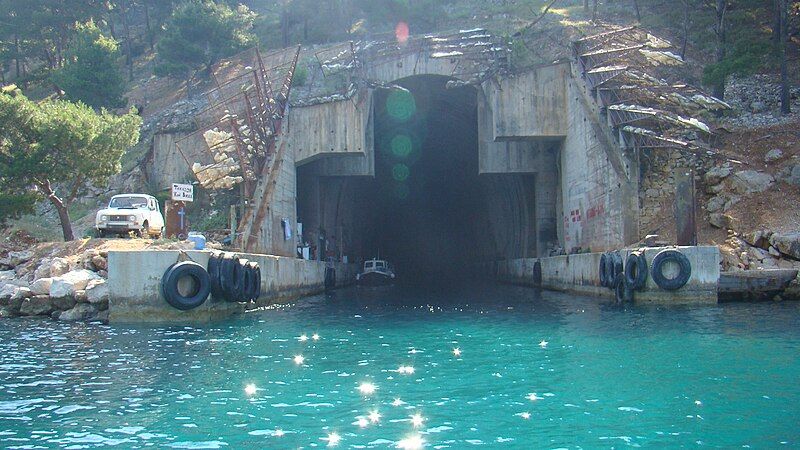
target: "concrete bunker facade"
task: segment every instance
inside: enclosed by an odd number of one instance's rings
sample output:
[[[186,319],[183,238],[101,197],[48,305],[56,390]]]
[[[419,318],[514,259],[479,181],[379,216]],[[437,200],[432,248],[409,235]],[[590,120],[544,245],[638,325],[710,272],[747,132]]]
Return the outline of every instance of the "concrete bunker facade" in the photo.
[[[295,254],[295,241],[284,240],[280,221],[302,222],[305,240],[318,245],[327,241],[328,251],[353,259],[370,257],[385,249],[387,243],[373,234],[389,232],[375,221],[375,198],[369,194],[380,188],[374,184],[392,174],[383,167],[397,124],[392,124],[387,100],[395,94],[412,97],[420,106],[435,96],[441,101],[420,112],[430,128],[439,129],[455,123],[448,132],[456,141],[438,141],[429,134],[411,143],[423,152],[434,153],[452,161],[452,170],[466,164],[473,175],[465,172],[463,181],[478,185],[453,187],[481,195],[445,226],[463,231],[463,221],[470,222],[471,245],[465,240],[458,241],[458,247],[468,246],[470,251],[450,254],[472,262],[548,256],[552,251],[605,251],[638,241],[638,173],[601,124],[589,93],[569,62],[538,67],[512,76],[493,76],[477,84],[453,76],[457,60],[421,54],[411,54],[364,68],[373,87],[358,88],[349,99],[290,108],[288,132],[284,138],[292,164],[284,164],[271,205],[271,223],[263,225],[276,231],[264,234],[259,251],[288,256]],[[451,239],[424,219],[404,224],[418,227],[408,233],[418,241],[403,240],[405,247],[415,243],[418,256],[447,260],[449,248],[420,237],[432,232],[438,241]],[[422,156],[416,163],[422,171],[438,162]]]

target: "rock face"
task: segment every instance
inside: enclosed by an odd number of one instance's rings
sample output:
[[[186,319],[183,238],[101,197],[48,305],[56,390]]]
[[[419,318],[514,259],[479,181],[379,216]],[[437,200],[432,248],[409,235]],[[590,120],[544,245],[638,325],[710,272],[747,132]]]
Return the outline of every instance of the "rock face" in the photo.
[[[705,184],[710,185],[717,185],[726,178],[732,173],[732,168],[725,166],[717,166],[719,167],[714,167],[707,171],[704,177]]]
[[[53,280],[52,278],[41,278],[35,281],[34,281],[30,288],[34,295],[49,295],[50,290]]]
[[[775,180],[771,175],[753,170],[746,170],[744,171],[736,172],[729,179],[731,190],[736,193],[741,194],[750,194],[763,192],[771,187]]]
[[[784,156],[783,151],[779,149],[771,149],[765,156],[765,162],[769,163],[780,159]]]
[[[9,284],[4,285],[0,286],[0,300],[9,300],[16,295],[17,292],[20,288],[17,286]]]
[[[712,213],[709,217],[709,223],[713,226],[717,228],[730,229],[736,228],[736,220],[731,216],[726,214],[716,213]]]
[[[769,240],[772,246],[776,248],[781,253],[795,259],[800,259],[800,232],[794,232],[796,233],[782,234],[772,234]]]
[[[50,298],[46,296],[36,296],[34,297],[23,300],[19,311],[21,315],[35,316],[38,315],[48,315],[53,311],[54,307]]]
[[[51,298],[74,297],[77,290],[84,290],[89,282],[101,278],[95,273],[85,269],[81,269],[69,272],[59,277],[53,279],[49,293]]]
[[[784,181],[791,184],[795,185],[800,186],[800,164],[796,164],[796,165],[789,167],[782,171],[779,175],[782,179]]]
[[[99,312],[95,306],[87,303],[80,303],[71,309],[63,312],[59,316],[59,320],[66,321],[82,321],[91,319]]]
[[[20,265],[31,260],[33,256],[33,252],[29,250],[25,250],[27,251],[11,252],[8,253],[9,264],[12,268]]]
[[[87,299],[89,303],[98,306],[99,310],[104,310],[108,308],[109,296],[110,296],[108,284],[104,280],[93,280],[87,285],[86,292]]]

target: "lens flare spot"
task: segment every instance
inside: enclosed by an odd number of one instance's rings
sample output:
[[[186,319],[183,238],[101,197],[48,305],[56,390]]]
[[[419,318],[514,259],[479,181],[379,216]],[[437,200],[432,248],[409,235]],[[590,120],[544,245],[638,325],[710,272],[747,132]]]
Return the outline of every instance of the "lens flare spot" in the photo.
[[[408,41],[410,33],[409,25],[405,22],[401,21],[396,26],[395,31],[395,35],[398,43],[404,44]]]
[[[410,191],[409,187],[405,184],[400,184],[395,187],[395,192],[394,192],[396,197],[401,200],[404,200],[409,197]]]
[[[404,164],[395,164],[392,169],[392,176],[394,180],[399,181],[405,181],[410,175],[410,171],[409,167]]]
[[[394,90],[388,96],[386,102],[387,111],[390,116],[399,121],[404,122],[410,119],[416,113],[416,103],[413,94],[407,91]]]
[[[396,157],[400,159],[404,159],[408,157],[412,152],[413,148],[413,143],[410,137],[403,134],[401,134],[394,137],[390,143],[392,154]]]

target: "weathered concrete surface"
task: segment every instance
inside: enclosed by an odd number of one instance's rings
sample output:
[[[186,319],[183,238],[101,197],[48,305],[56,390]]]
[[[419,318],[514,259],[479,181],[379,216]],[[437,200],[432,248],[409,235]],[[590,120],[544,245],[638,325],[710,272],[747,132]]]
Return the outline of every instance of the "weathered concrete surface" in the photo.
[[[364,155],[374,152],[372,111],[373,107],[372,91],[363,89],[350,100],[326,103],[312,106],[291,108],[289,112],[289,131],[286,141],[290,151],[294,152],[296,165],[302,165],[324,156],[343,155]]]
[[[190,133],[180,132],[173,133],[158,133],[153,136],[152,160],[147,166],[147,175],[148,179],[153,186],[159,189],[166,189],[170,188],[172,183],[177,182],[192,180],[194,176],[191,171],[191,164],[188,163],[177,149],[176,142],[188,135]],[[197,154],[186,154],[187,159],[192,162],[202,160]],[[185,152],[189,152],[193,149],[187,147],[182,149]]]
[[[488,106],[492,113],[492,140],[514,140],[547,137],[565,137],[568,131],[567,108],[567,81],[569,74],[569,65],[559,64],[540,67],[513,77],[487,81],[483,84]]]
[[[602,124],[598,122],[598,114],[586,98],[585,87],[581,81],[572,79],[568,84],[568,133],[561,150],[560,169],[560,204],[559,237],[566,250],[578,248],[595,252],[622,247],[638,240],[638,165],[630,163],[621,150],[613,146]]]
[[[635,303],[676,304],[708,304],[717,302],[717,286],[720,274],[719,249],[715,246],[699,246],[695,247],[676,247],[689,259],[692,269],[692,274],[686,286],[676,291],[662,291],[649,275],[645,290],[635,292],[634,299]],[[600,285],[599,272],[600,253],[591,253],[543,258],[539,259],[542,270],[542,288],[607,298],[614,298],[614,292]],[[500,281],[524,285],[534,286],[533,269],[536,259],[517,259],[491,263],[490,273]],[[648,263],[648,270],[652,270],[652,260],[663,248],[647,248],[645,253]],[[632,250],[621,250],[620,253],[624,260]]]
[[[245,311],[246,305],[228,302],[211,297],[201,306],[191,311],[180,311],[167,304],[160,292],[161,279],[169,266],[178,262],[180,251],[116,251],[109,253],[109,321],[113,323],[164,322],[202,322],[223,319]],[[236,253],[242,257],[259,263],[262,271],[262,296],[256,304],[251,303],[249,307],[264,306],[279,300],[314,294],[324,290],[324,263],[274,256]],[[353,281],[357,269],[355,265],[337,264],[337,283],[343,285]],[[208,265],[209,251],[190,251],[185,254],[192,260],[204,266]]]

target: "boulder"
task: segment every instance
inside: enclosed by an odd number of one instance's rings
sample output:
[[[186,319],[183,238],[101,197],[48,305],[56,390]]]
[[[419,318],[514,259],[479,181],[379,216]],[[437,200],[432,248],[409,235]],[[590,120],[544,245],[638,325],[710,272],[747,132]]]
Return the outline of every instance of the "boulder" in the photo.
[[[53,278],[50,290],[50,296],[54,298],[69,297],[74,297],[76,291],[85,289],[89,281],[101,278],[91,270],[82,269],[69,272],[59,277]]]
[[[786,182],[800,187],[800,163],[795,165],[787,168],[781,172],[779,176]]]
[[[80,303],[71,309],[63,312],[59,316],[59,320],[66,321],[81,321],[88,320],[95,316],[98,312],[95,306],[87,303]]]
[[[717,213],[723,210],[724,207],[727,200],[724,196],[720,195],[716,195],[718,196],[711,197],[706,206],[707,211],[711,213]]]
[[[742,234],[742,239],[750,245],[756,247],[764,249],[769,249],[770,246],[769,239],[772,234],[772,232],[768,230],[758,230],[758,231],[747,233]]]
[[[108,310],[105,310],[98,312],[94,318],[91,320],[101,322],[107,324],[109,320],[109,312]]]
[[[20,306],[19,314],[30,316],[49,315],[54,309],[51,299],[46,296],[35,296],[30,298],[23,300]]]
[[[778,250],[782,254],[795,259],[800,259],[800,232],[792,232],[794,233],[781,234],[775,233],[770,238],[770,244]]]
[[[97,270],[98,271],[103,270],[107,270],[107,266],[108,267],[106,258],[98,254],[98,255],[93,256],[91,261],[93,265]]]
[[[50,263],[49,274],[50,277],[59,277],[69,272],[69,263],[67,259],[61,258],[53,258]]]
[[[717,228],[728,229],[735,229],[738,221],[731,216],[726,214],[716,213],[712,213],[709,217],[709,223],[713,226]]]
[[[750,194],[763,192],[771,187],[775,180],[771,175],[753,170],[744,170],[746,171],[735,172],[729,179],[730,187],[733,192],[740,194]]]
[[[97,305],[103,305],[106,307],[100,307],[101,310],[106,309],[109,301],[109,288],[105,280],[92,280],[87,286],[86,291],[86,295],[89,303]]]
[[[85,290],[79,290],[75,292],[74,299],[79,303],[88,303],[88,299]]]
[[[16,278],[16,274],[13,270],[10,270],[6,271],[0,271],[0,285],[5,284],[10,282]]]
[[[784,154],[782,150],[776,148],[769,151],[765,156],[765,162],[769,163],[777,160],[782,158]]]
[[[708,170],[704,176],[704,180],[706,185],[714,185],[719,184],[722,180],[726,178],[731,174],[732,170],[729,166],[719,166],[718,167],[714,167]]]
[[[53,280],[52,278],[40,278],[31,284],[30,288],[34,295],[49,295],[50,290]]]
[[[5,318],[12,318],[17,316],[17,313],[8,307],[4,306],[0,308],[0,319]]]
[[[77,302],[74,298],[70,297],[62,297],[60,298],[53,298],[51,299],[54,309],[61,311],[65,311],[71,309],[75,306]]]
[[[31,260],[33,257],[33,252],[29,250],[14,252],[8,252],[9,265],[12,267],[16,267]]]
[[[11,300],[24,299],[29,298],[34,296],[34,295],[30,289],[26,287],[18,287],[18,289],[15,294],[11,297]]]
[[[45,258],[41,260],[39,265],[36,269],[34,273],[34,281],[42,278],[50,278],[50,266],[51,258]]]
[[[15,296],[20,288],[17,286],[10,284],[5,284],[0,286],[0,300],[9,300]]]

